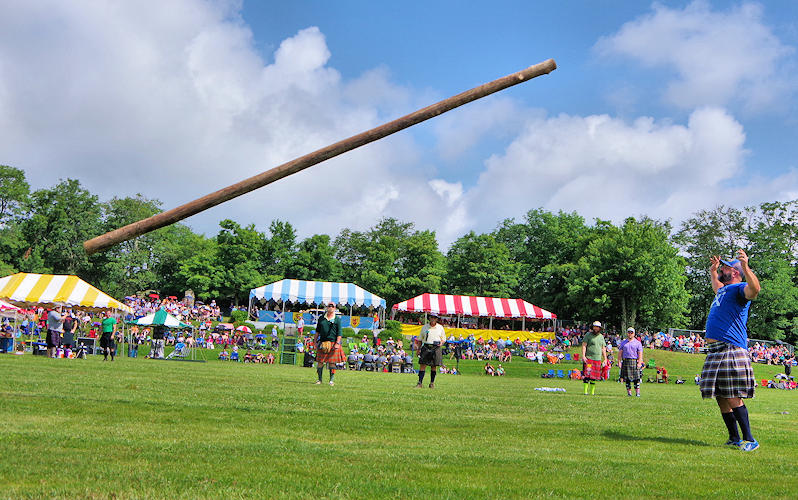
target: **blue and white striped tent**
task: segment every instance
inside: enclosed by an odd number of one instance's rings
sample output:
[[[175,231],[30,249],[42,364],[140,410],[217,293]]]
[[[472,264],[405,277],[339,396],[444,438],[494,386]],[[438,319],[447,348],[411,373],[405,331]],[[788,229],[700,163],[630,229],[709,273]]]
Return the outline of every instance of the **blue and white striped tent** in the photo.
[[[254,289],[250,290],[250,302],[257,300],[271,300],[296,303],[320,304],[333,302],[340,305],[351,305],[379,307],[386,308],[385,300],[352,283],[346,283],[311,281],[285,279]]]

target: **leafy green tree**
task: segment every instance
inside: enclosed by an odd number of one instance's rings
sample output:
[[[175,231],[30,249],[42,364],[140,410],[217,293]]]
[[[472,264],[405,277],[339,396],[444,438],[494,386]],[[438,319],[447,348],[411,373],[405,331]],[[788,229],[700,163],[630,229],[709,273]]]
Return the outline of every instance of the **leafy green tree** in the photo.
[[[294,265],[297,252],[296,241],[296,231],[290,223],[278,220],[273,220],[269,227],[269,238],[263,237],[263,243],[260,251],[261,261],[259,266],[261,271],[264,275],[278,276],[278,279],[287,278],[291,269]]]
[[[181,235],[180,240],[191,243],[191,253],[181,255],[180,250],[186,248],[182,245],[176,245],[165,250],[173,257],[169,259],[169,266],[177,264],[178,268],[171,283],[165,282],[165,288],[173,293],[178,293],[187,289],[193,290],[196,298],[208,299],[220,297],[220,292],[225,276],[218,264],[217,256],[218,248],[215,238],[207,239],[189,232]]]
[[[71,179],[61,181],[52,188],[41,189],[32,193],[28,209],[20,224],[21,233],[28,247],[20,263],[21,270],[29,272],[43,272],[59,274],[78,274],[91,281],[96,281],[96,270],[91,266],[82,246],[83,241],[97,236],[102,231],[102,209],[97,197],[82,187],[78,180]]]
[[[229,299],[235,304],[240,304],[242,299],[246,299],[251,289],[263,284],[264,276],[257,258],[258,253],[263,249],[265,236],[255,230],[254,224],[244,227],[231,220],[227,219],[220,222],[221,229],[216,238],[217,248],[216,256],[217,282],[220,297]]]
[[[798,255],[798,200],[788,202],[763,203],[757,209],[751,208],[747,209],[747,236],[750,246],[749,251],[750,263],[762,286],[762,291],[752,306],[748,325],[751,337],[778,340],[785,339],[792,343],[798,340],[798,282],[795,265]]]
[[[522,222],[518,223],[511,219],[503,221],[494,233],[495,238],[506,245],[513,259],[520,267],[518,285],[513,295],[555,312],[562,318],[576,318],[580,312],[575,310],[568,294],[567,278],[570,267],[583,253],[592,231],[585,223],[584,218],[576,213],[568,213],[561,211],[555,214],[539,208],[528,212]]]
[[[292,265],[288,273],[288,277],[305,280],[336,281],[341,280],[341,267],[335,256],[335,248],[332,246],[330,236],[316,234],[302,241],[299,245]]]
[[[367,232],[361,232],[344,229],[335,240],[336,257],[341,264],[343,280],[355,283],[382,297],[390,305],[424,292],[435,292],[440,290],[445,268],[443,257],[439,251],[434,232],[428,231],[416,231],[412,223],[401,222],[393,218],[386,218],[381,220]]]
[[[685,287],[684,260],[669,240],[670,225],[645,218],[640,220],[628,218],[620,228],[604,221],[599,221],[582,257],[571,268],[569,292],[577,307],[589,318],[603,318],[610,323],[618,321],[623,331],[629,326],[645,326],[666,325],[681,328],[686,322],[688,295]]]
[[[111,295],[121,296],[156,287],[159,279],[157,265],[160,254],[155,251],[155,242],[163,237],[163,231],[159,230],[128,240],[97,254],[91,258],[98,275],[97,285]],[[134,197],[114,198],[101,204],[103,215],[103,231],[110,231],[153,215],[160,212],[160,202],[148,199],[139,194]]]
[[[0,224],[4,225],[9,218],[17,215],[28,202],[30,193],[30,187],[26,179],[25,172],[20,169],[4,165],[0,165]]]
[[[472,231],[454,242],[447,254],[447,266],[446,289],[456,294],[498,297],[508,298],[512,296],[518,284],[518,266],[511,258],[510,253],[505,244],[496,240],[492,234],[485,234],[477,235]]]
[[[446,258],[439,250],[435,232],[427,231],[418,231],[408,236],[400,248],[397,273],[398,279],[396,286],[398,301],[417,296],[423,293],[443,293],[443,281],[446,275]]]

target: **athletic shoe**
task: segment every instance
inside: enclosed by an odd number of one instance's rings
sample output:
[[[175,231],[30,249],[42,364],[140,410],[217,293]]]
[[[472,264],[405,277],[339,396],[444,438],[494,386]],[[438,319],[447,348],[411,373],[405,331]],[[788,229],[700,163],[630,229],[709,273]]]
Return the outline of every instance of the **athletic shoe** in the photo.
[[[641,397],[641,395],[640,394],[636,394],[636,397]]]
[[[754,440],[752,441],[743,441],[740,447],[741,450],[744,451],[748,452],[753,451],[759,448],[759,444],[758,441]]]
[[[743,441],[741,440],[737,440],[737,441],[730,439],[723,444],[726,446],[731,446],[738,447],[738,448],[742,445]]]
[[[423,384],[419,383],[413,388],[422,388],[422,385]]]
[[[319,380],[318,379],[315,383],[315,385],[320,385],[322,382]]]
[[[330,386],[334,386],[335,385],[333,381],[330,381],[329,384]]]
[[[435,387],[434,384],[435,383],[430,383],[429,386],[429,388],[433,389]]]

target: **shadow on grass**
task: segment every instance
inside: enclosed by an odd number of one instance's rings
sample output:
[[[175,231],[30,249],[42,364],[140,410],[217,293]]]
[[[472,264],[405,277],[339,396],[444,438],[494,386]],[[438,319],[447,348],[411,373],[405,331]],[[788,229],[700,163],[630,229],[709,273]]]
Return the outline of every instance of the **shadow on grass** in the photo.
[[[624,441],[649,441],[670,444],[679,444],[695,446],[711,446],[705,442],[681,438],[657,437],[649,437],[635,436],[619,432],[617,431],[607,430],[602,433],[604,437],[615,440]]]

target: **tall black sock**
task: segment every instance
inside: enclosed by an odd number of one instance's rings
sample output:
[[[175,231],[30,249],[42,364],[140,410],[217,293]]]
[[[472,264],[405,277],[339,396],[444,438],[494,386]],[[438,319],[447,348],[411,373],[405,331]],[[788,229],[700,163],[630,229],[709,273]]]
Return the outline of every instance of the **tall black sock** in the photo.
[[[421,384],[423,381],[425,375],[425,371],[423,370],[419,370],[418,375],[418,384]]]
[[[723,420],[727,427],[729,434],[729,439],[733,441],[739,441],[740,437],[738,432],[737,421],[733,412],[727,413],[721,413]]]
[[[431,378],[431,383],[434,383],[437,373],[437,369],[433,369],[430,374]]]
[[[750,430],[749,418],[747,408],[744,404],[742,406],[732,409],[733,414],[739,425],[742,435],[743,439],[747,441],[754,441],[753,437]]]

